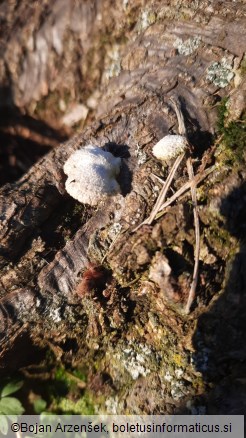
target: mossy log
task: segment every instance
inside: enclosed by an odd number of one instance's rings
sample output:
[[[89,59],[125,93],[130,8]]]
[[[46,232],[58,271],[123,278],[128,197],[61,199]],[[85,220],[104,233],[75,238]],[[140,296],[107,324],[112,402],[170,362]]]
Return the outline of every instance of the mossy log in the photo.
[[[110,73],[101,72],[101,86],[93,121],[80,134],[50,152],[36,164],[16,183],[4,185],[0,193],[0,270],[1,274],[0,329],[0,367],[2,375],[33,362],[28,350],[51,348],[58,361],[88,370],[88,391],[99,411],[113,413],[245,413],[245,368],[246,351],[242,336],[245,318],[246,259],[243,232],[245,228],[245,154],[243,150],[245,103],[242,97],[245,92],[245,5],[240,1],[232,2],[180,2],[174,0],[169,2],[157,1],[150,6],[119,1],[112,9],[114,30],[106,45],[107,49],[117,48],[117,55],[112,62]],[[154,223],[134,229],[150,214],[162,185],[156,176],[165,180],[171,168],[172,160],[164,166],[151,153],[153,145],[168,133],[178,133],[178,123],[170,97],[179,98],[184,116],[196,174],[213,165],[213,171],[197,188],[201,234],[200,271],[196,299],[189,317],[183,313],[192,279],[195,239],[192,205],[188,191]],[[88,144],[102,146],[123,160],[119,180],[122,193],[93,208],[76,202],[66,194],[63,165],[72,152]],[[91,19],[83,29],[83,35],[94,54],[99,48],[103,29]],[[112,2],[83,2],[84,17],[100,15],[102,23]],[[185,163],[180,167],[173,183],[172,190],[178,190],[188,179]],[[31,104],[30,90],[21,92],[16,79],[15,103]],[[154,281],[159,259],[170,267],[170,274]],[[223,114],[223,125],[218,133],[218,107],[222,98],[229,98]],[[25,74],[25,66],[39,52],[37,48],[24,56],[22,79]],[[36,101],[41,97],[41,80],[34,87]],[[90,79],[89,60],[85,57],[85,78]],[[228,126],[234,122],[233,139],[228,138]],[[96,269],[101,270],[100,281],[92,280]],[[92,73],[98,60],[95,56],[91,62]],[[73,14],[64,16],[71,26]],[[47,19],[46,35],[52,21]],[[227,143],[223,140],[226,131]]]

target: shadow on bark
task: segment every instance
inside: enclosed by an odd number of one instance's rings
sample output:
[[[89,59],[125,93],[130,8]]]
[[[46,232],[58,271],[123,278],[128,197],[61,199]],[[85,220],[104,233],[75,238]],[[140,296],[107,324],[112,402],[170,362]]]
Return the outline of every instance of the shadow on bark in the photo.
[[[246,249],[245,238],[246,216],[246,182],[235,189],[226,197],[222,200],[220,212],[225,219],[225,227],[230,234],[238,239],[240,243],[240,249],[237,254],[232,257],[232,261],[227,264],[225,283],[226,285],[224,291],[211,308],[209,312],[204,314],[199,318],[196,332],[193,338],[193,343],[196,350],[193,358],[197,370],[201,372],[206,383],[213,388],[203,399],[198,399],[198,412],[202,405],[206,405],[208,414],[246,414],[246,368],[245,364],[246,358],[245,330],[246,326]]]
[[[57,129],[55,129],[43,121],[26,114],[14,104],[10,89],[6,87],[0,87],[0,96],[6,96],[6,102],[1,102],[0,113],[0,142],[1,146],[0,155],[0,186],[8,183],[14,182],[27,172],[30,167],[55,146],[61,142],[65,141],[68,137]]]

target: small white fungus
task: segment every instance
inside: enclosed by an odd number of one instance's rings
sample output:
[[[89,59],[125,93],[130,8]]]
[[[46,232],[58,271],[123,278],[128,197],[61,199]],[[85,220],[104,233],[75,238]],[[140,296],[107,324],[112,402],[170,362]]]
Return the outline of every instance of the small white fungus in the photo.
[[[153,155],[157,158],[164,161],[168,160],[177,156],[185,151],[187,147],[187,141],[185,137],[181,135],[168,135],[164,137],[153,147]]]
[[[120,193],[120,187],[115,178],[120,172],[121,159],[113,156],[110,152],[107,152],[96,146],[89,145],[75,152],[69,157],[64,166],[64,171],[68,178],[65,184],[66,191],[75,199],[82,203],[88,204],[93,206],[98,204],[103,199],[108,196],[111,196]]]

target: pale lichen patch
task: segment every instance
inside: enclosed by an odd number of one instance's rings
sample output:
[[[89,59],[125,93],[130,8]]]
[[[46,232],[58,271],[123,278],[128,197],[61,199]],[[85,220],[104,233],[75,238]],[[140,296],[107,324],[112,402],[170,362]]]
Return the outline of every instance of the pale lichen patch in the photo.
[[[121,70],[121,64],[120,49],[119,45],[116,44],[112,46],[112,47],[107,53],[108,61],[108,65],[106,68],[105,72],[105,76],[106,80],[108,80],[113,77],[117,77],[120,74]]]
[[[156,22],[157,17],[155,12],[149,9],[144,9],[141,14],[138,21],[137,25],[138,33],[139,33],[146,29]]]
[[[230,82],[233,78],[234,74],[232,66],[230,62],[227,58],[223,57],[220,62],[214,62],[208,67],[207,72],[206,79],[211,82],[215,85],[221,88],[225,88]]]
[[[123,349],[121,354],[118,355],[118,357],[126,371],[130,374],[133,380],[135,380],[142,376],[146,377],[147,375],[151,373],[151,362],[153,358],[153,352],[148,346],[138,342],[132,343],[134,342],[129,342],[127,346]]]
[[[181,38],[177,38],[174,43],[173,45],[177,50],[180,55],[184,55],[187,56],[193,53],[199,46],[201,42],[201,38],[200,36],[197,36],[193,37],[192,39],[192,37],[186,40],[182,40]]]

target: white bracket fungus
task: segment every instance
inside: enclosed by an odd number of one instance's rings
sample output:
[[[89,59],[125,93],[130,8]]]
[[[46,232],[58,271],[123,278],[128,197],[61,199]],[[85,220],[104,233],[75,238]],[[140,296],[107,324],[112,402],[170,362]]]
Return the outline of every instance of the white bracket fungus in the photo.
[[[181,135],[168,135],[164,137],[154,146],[152,151],[154,156],[159,159],[165,161],[175,157],[179,155],[184,152],[187,148],[188,144],[187,143],[186,137]]]
[[[114,157],[110,152],[107,152],[97,146],[89,145],[72,153],[64,165],[64,171],[68,178],[65,184],[66,191],[75,199],[82,203],[88,204],[95,207],[103,198],[120,193],[120,187],[115,178],[120,173],[121,158]]]

